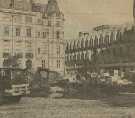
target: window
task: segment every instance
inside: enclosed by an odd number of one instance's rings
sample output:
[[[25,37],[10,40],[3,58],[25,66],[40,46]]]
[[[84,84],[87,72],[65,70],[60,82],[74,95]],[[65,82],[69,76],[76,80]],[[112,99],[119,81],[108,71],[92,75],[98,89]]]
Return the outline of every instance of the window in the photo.
[[[27,15],[25,21],[26,19],[26,23],[32,23],[32,17],[28,16]]]
[[[38,48],[38,54],[40,54],[40,48]]]
[[[51,26],[51,21],[48,21],[48,26]]]
[[[22,23],[22,16],[20,15],[16,15],[18,14],[14,15],[14,22],[18,23]]]
[[[46,32],[46,37],[49,37],[49,31]]]
[[[20,28],[16,28],[16,36],[20,36],[21,29]]]
[[[81,48],[84,48],[84,39],[82,39],[81,42]]]
[[[28,28],[26,29],[27,37],[31,37],[31,28]]]
[[[105,38],[105,45],[108,46],[110,42],[109,39],[109,35],[106,35]]]
[[[60,32],[58,30],[56,33],[56,38],[59,39],[60,37]]]
[[[98,45],[98,38],[99,37],[95,36],[94,45],[96,48]]]
[[[60,60],[57,60],[57,68],[60,68],[61,64],[60,66]]]
[[[57,49],[57,55],[60,55],[60,46],[58,44]]]
[[[43,24],[43,23],[42,19],[39,19],[37,20],[38,24]]]
[[[23,58],[23,53],[19,52],[21,53],[17,53],[16,56],[19,58]]]
[[[122,35],[120,31],[118,31],[116,36],[117,40],[121,40],[122,39]]]
[[[46,38],[46,32],[43,32],[43,38]]]
[[[9,36],[9,27],[7,26],[5,27],[4,28],[4,35]]]
[[[26,53],[25,56],[27,58],[33,58],[33,53]]]
[[[47,62],[44,60],[42,60],[42,68],[45,69],[46,65],[45,63]]]
[[[26,48],[32,48],[32,42],[28,42],[28,40],[25,45]]]
[[[4,54],[3,52],[3,58],[8,58],[9,57],[9,53],[5,52]]]
[[[40,32],[38,32],[38,38],[40,38]]]
[[[61,26],[60,25],[60,21],[57,21],[56,24],[57,27]]]

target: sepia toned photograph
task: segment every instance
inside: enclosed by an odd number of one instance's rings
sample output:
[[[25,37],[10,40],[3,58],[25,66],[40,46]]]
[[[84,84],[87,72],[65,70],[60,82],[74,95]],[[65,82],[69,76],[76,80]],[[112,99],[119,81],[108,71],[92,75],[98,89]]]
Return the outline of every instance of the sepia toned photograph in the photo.
[[[0,0],[0,118],[135,118],[135,0]]]

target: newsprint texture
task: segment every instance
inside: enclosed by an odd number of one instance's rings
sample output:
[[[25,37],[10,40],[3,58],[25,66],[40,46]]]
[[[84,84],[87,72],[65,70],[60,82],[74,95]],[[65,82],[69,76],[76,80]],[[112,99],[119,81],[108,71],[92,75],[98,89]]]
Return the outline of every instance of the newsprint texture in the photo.
[[[0,0],[0,118],[135,118],[135,0]]]

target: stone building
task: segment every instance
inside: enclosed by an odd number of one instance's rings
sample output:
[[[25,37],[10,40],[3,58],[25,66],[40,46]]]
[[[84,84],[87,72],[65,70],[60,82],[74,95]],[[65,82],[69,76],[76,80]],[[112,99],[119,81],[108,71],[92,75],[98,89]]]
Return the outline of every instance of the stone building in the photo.
[[[129,63],[134,59],[133,52],[130,56],[126,53],[129,53],[129,50],[133,49],[134,45],[130,45],[134,43],[134,37],[133,35],[135,34],[134,29],[132,26],[133,25],[126,27],[128,26],[118,26],[102,25],[102,26],[95,27],[91,33],[84,32],[80,32],[77,40],[67,41],[66,52],[66,67],[67,73],[74,73],[78,72],[84,74],[86,74],[86,72],[95,72],[100,71],[98,70],[105,67],[105,66],[115,69],[119,69],[118,64],[122,64],[121,66],[125,64],[126,62]],[[125,55],[125,57],[122,56]],[[115,65],[116,67],[116,68],[114,67]]]
[[[62,74],[64,73],[64,47],[65,43],[64,38],[64,16],[62,12],[60,10],[58,4],[56,0],[49,0],[47,4],[44,4],[36,3],[31,0],[0,0],[0,54],[0,66],[3,67],[3,63],[6,58],[7,58],[11,55],[16,55],[19,57],[20,65],[21,67],[25,68],[27,60],[32,62],[33,69],[37,69],[39,67],[46,68],[50,70],[58,72]]]
[[[65,57],[66,67],[66,72],[71,74],[78,73],[86,75],[88,73],[99,72],[97,73],[103,72],[107,72],[113,76],[114,75],[123,77],[125,73],[129,73],[129,71],[135,72],[135,53],[134,55],[135,47],[135,24],[134,26],[135,21],[135,0],[134,0],[133,7],[133,15],[134,23],[126,25],[126,24],[120,26],[103,25],[96,27],[90,32],[80,32],[77,38],[78,39],[71,40],[66,42],[66,49],[65,53],[66,53]]]

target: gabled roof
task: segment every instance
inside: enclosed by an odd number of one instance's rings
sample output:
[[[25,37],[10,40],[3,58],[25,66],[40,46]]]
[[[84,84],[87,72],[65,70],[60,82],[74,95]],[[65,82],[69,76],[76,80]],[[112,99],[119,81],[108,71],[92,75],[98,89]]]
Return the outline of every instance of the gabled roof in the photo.
[[[58,4],[56,0],[48,0],[48,2],[46,12],[48,16],[51,16],[55,14],[58,16],[62,13],[60,12]]]

